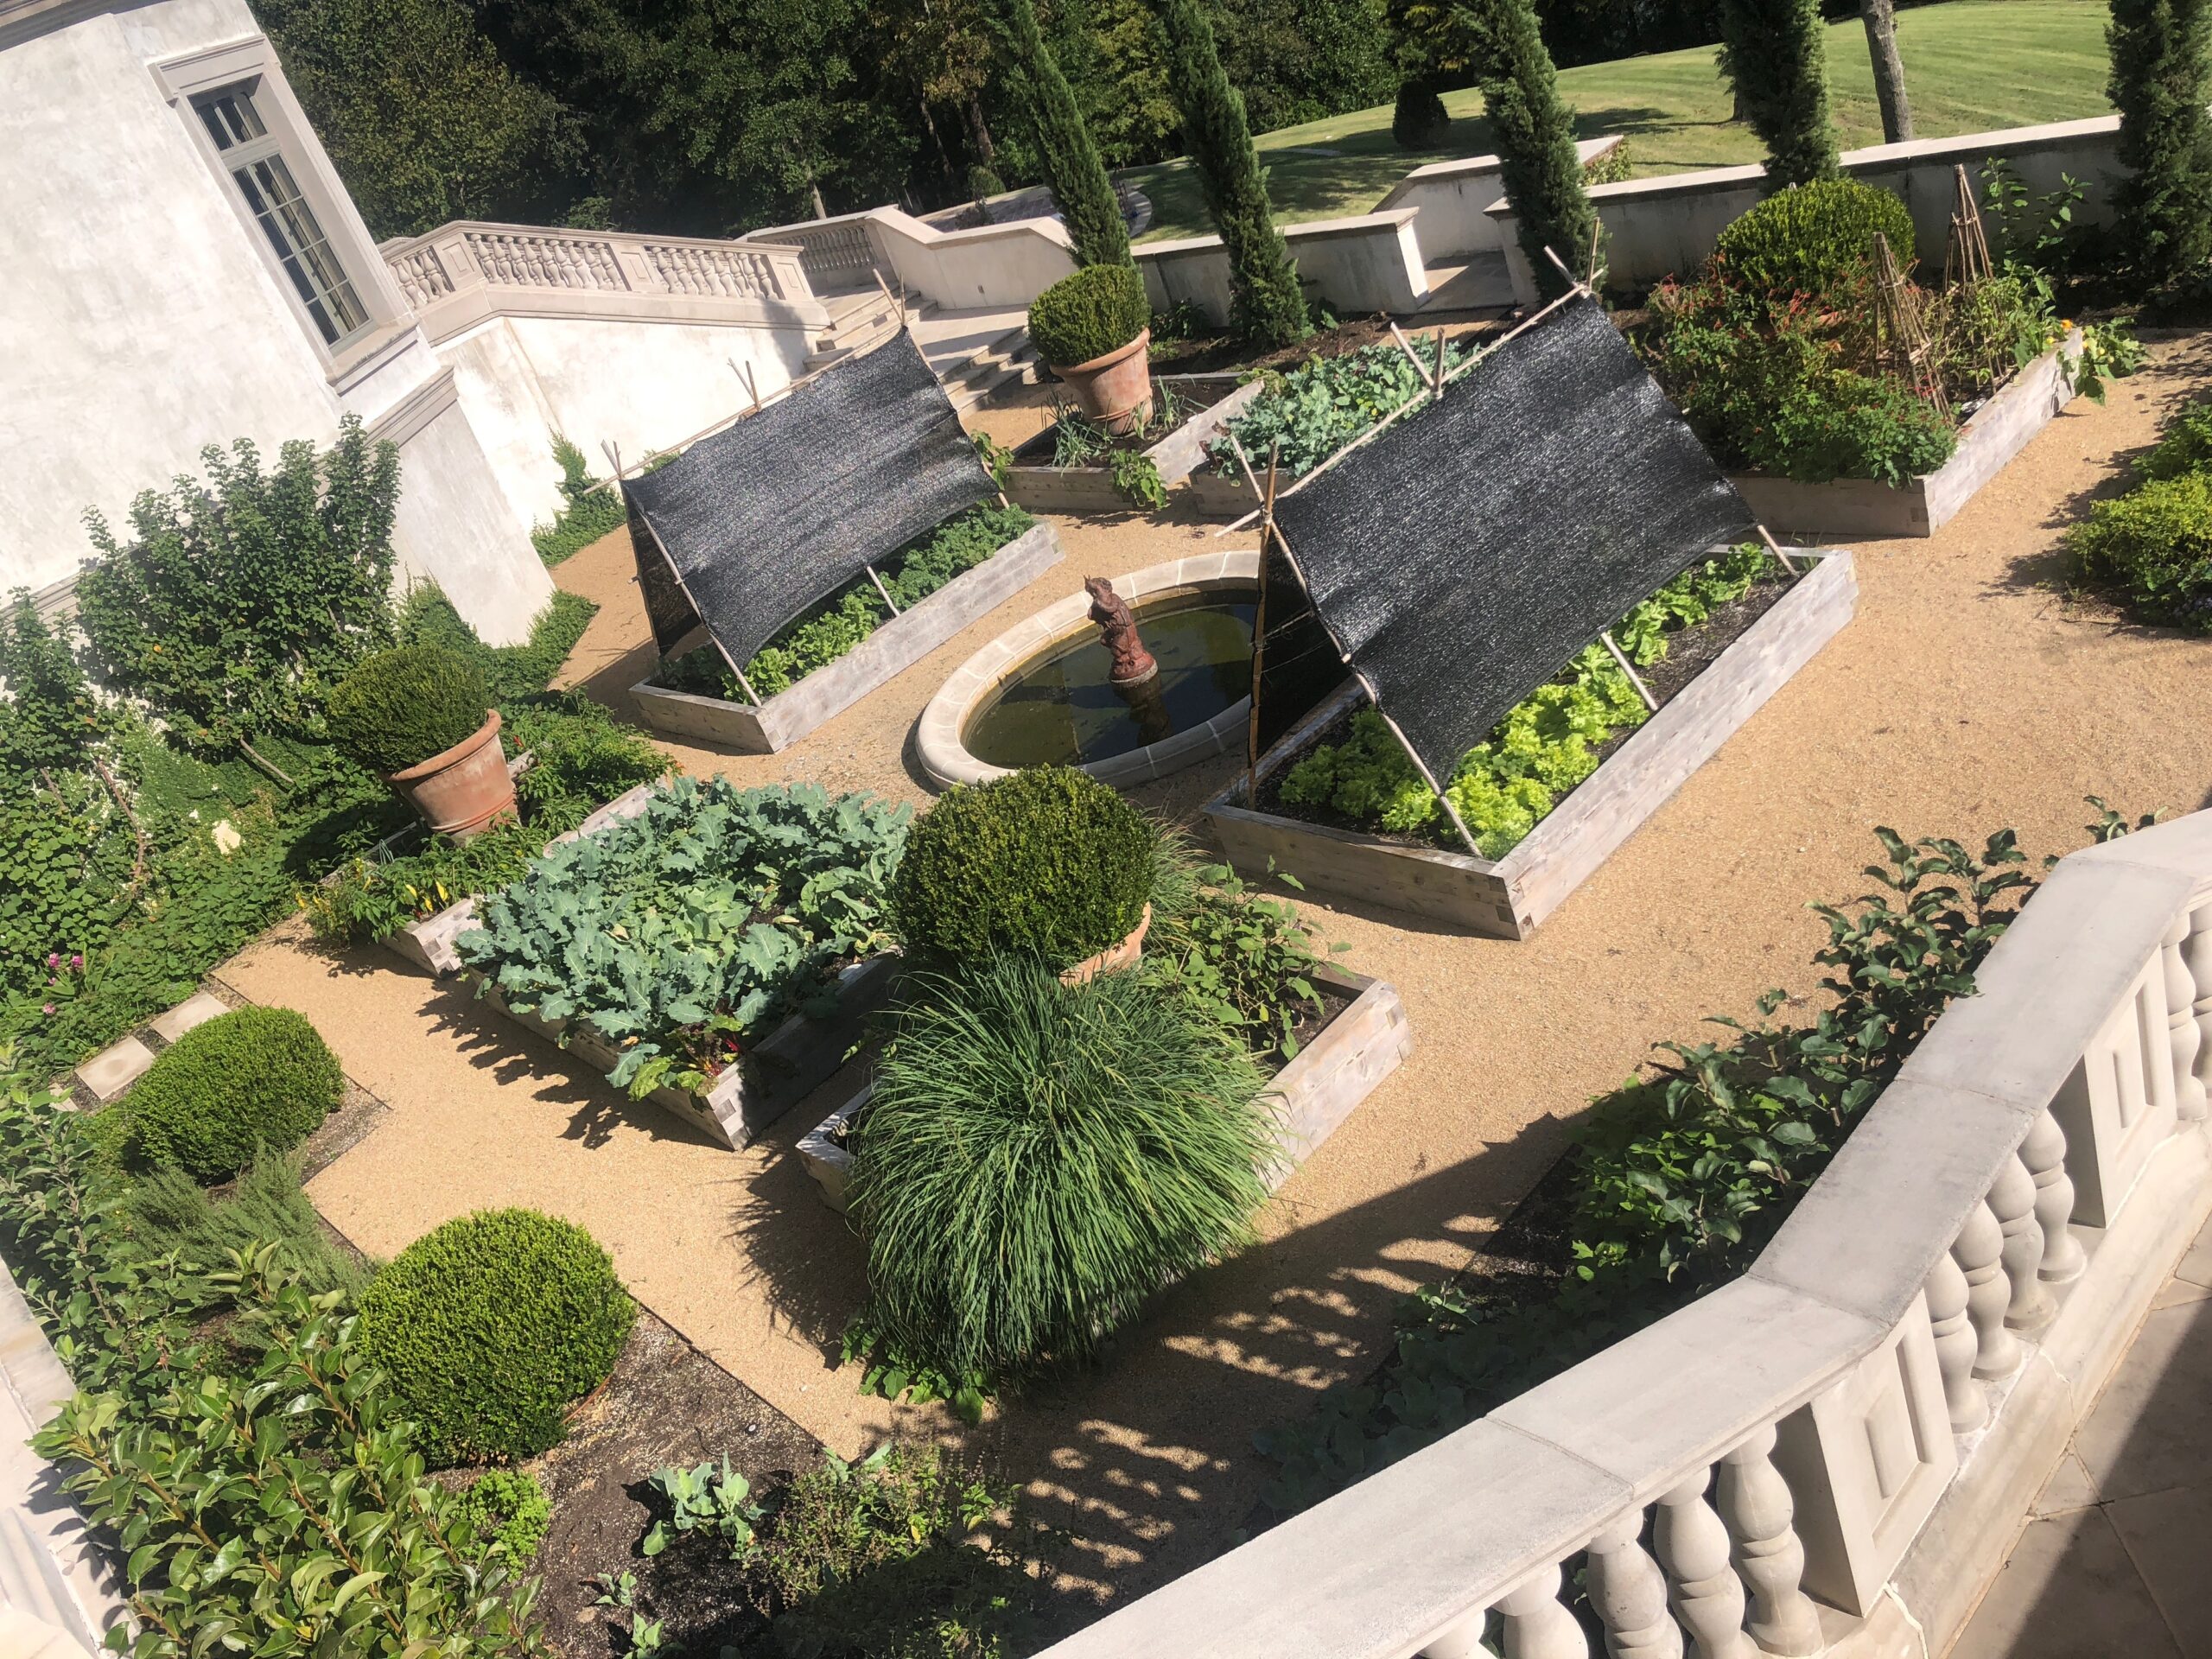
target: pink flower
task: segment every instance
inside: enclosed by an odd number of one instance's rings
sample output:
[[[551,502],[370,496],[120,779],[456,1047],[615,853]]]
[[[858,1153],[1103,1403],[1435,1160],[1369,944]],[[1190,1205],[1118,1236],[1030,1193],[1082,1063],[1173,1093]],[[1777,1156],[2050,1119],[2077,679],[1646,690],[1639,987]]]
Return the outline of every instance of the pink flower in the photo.
[[[78,969],[82,968],[84,964],[84,957],[80,954],[73,954],[70,959],[70,964],[73,969]]]
[[[50,969],[54,969],[59,966],[60,959],[58,953],[50,953],[46,961],[46,965]]]
[[[51,1015],[56,1012],[56,1005],[48,1001],[42,1006],[42,1013],[47,1015]]]

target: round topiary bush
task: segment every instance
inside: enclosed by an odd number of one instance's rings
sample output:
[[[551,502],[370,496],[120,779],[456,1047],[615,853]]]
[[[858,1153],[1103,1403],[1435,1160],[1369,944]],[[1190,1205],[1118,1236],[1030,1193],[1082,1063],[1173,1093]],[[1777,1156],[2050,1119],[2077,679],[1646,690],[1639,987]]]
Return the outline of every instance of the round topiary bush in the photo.
[[[362,1300],[358,1333],[368,1357],[388,1375],[397,1395],[423,1432],[425,1454],[439,1463],[509,1462],[536,1455],[561,1440],[566,1408],[606,1380],[626,1338],[636,1313],[606,1253],[584,1229],[536,1211],[514,1208],[475,1213],[448,1222],[411,1244],[375,1276]]]
[[[1143,279],[1132,265],[1115,264],[1085,266],[1046,289],[1029,308],[1027,326],[1033,343],[1048,365],[1073,367],[1109,353],[1135,340],[1150,323],[1150,309]]]
[[[1395,106],[1392,124],[1393,140],[1399,147],[1410,149],[1427,149],[1442,146],[1449,134],[1450,117],[1440,96],[1429,84],[1408,80],[1400,86]]]
[[[316,1129],[340,1100],[345,1081],[338,1062],[307,1018],[288,1009],[250,1007],[223,1014],[188,1032],[162,1052],[124,1100],[130,1141],[139,1157],[154,1164],[178,1165],[205,1185],[226,1179],[252,1161],[257,1147],[289,1151]]]
[[[492,1469],[480,1477],[465,1492],[462,1510],[479,1547],[487,1551],[493,1545],[504,1546],[512,1571],[519,1575],[534,1558],[550,1527],[550,1506],[545,1492],[532,1476],[519,1470]]]
[[[1146,819],[1108,785],[1076,769],[1048,766],[1027,769],[979,786],[956,786],[913,823],[893,881],[891,900],[896,927],[911,954],[960,963],[997,950],[1027,955],[1061,969],[1106,949],[1124,938],[1138,923],[1151,886],[1157,836]]]
[[[1840,178],[1815,181],[1776,193],[1729,225],[1718,239],[1713,257],[1721,274],[1729,281],[1754,291],[1781,296],[1801,292],[1816,297],[1827,296],[1841,279],[1864,268],[1872,257],[1873,234],[1883,233],[1901,265],[1909,264],[1915,255],[1915,230],[1909,209],[1893,193],[1851,180]]]
[[[325,711],[332,739],[342,751],[370,771],[387,774],[405,770],[451,748],[479,730],[486,721],[491,701],[484,677],[475,664],[442,646],[414,645],[377,653],[363,658],[329,694]]]

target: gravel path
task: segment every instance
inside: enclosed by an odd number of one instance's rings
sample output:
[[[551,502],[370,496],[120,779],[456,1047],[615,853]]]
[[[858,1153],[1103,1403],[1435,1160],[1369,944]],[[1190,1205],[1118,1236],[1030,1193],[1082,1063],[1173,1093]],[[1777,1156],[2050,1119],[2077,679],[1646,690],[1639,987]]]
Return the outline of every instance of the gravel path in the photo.
[[[1079,1534],[1093,1579],[1124,1594],[1194,1565],[1243,1520],[1265,1475],[1251,1433],[1302,1410],[1314,1391],[1363,1370],[1387,1344],[1392,1303],[1414,1283],[1455,1270],[1556,1157],[1574,1113],[1632,1070],[1657,1039],[1695,1034],[1707,1013],[1745,1014],[1764,987],[1813,988],[1808,956],[1824,933],[1805,903],[1861,892],[1875,824],[1974,839],[2009,823],[2034,856],[2079,845],[2090,792],[2133,813],[2197,810],[2212,784],[2212,642],[2133,629],[2051,590],[2056,533],[2152,434],[2161,410],[2212,371],[2212,340],[2190,336],[2160,345],[2152,371],[2063,416],[1934,540],[1860,548],[1861,613],[1526,944],[1429,932],[1402,918],[1310,905],[1359,969],[1395,982],[1411,1012],[1417,1052],[1282,1191],[1259,1248],[1173,1292],[1110,1368],[1062,1395],[1022,1401],[964,1440],[1033,1484],[1049,1514]],[[444,1217],[485,1205],[533,1204],[589,1226],[645,1304],[806,1429],[847,1452],[894,1427],[946,1433],[941,1417],[863,1399],[835,1368],[836,1339],[861,1288],[859,1243],[816,1197],[789,1146],[821,1114],[810,1101],[743,1154],[714,1150],[536,1040],[375,951],[333,958],[306,945],[295,925],[223,970],[242,994],[306,1012],[391,1115],[312,1185],[317,1204],[363,1249],[386,1256]],[[948,671],[1011,620],[1103,575],[1223,544],[1196,522],[1130,519],[1065,523],[1069,561],[962,637],[783,756],[731,757],[677,747],[683,765],[754,783],[802,777],[923,800],[908,739],[916,714]],[[604,605],[571,666],[611,702],[651,665],[626,544],[619,535],[561,566],[557,579]],[[1186,813],[1221,780],[1219,769],[1177,779],[1147,804]]]

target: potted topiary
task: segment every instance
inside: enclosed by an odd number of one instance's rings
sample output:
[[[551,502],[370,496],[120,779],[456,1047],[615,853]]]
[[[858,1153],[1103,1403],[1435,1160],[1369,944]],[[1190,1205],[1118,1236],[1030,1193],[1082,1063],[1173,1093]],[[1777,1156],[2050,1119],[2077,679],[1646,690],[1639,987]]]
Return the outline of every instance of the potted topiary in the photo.
[[[359,764],[387,778],[434,833],[463,843],[493,823],[515,817],[515,791],[499,741],[501,721],[480,671],[466,659],[439,646],[408,646],[365,657],[331,692],[326,711],[333,741]]]
[[[1142,276],[1126,264],[1100,264],[1083,268],[1049,288],[1030,306],[1027,327],[1033,342],[1055,375],[1067,384],[1085,414],[1115,434],[1141,430],[1151,416],[1153,401],[1147,353],[1150,309]]]

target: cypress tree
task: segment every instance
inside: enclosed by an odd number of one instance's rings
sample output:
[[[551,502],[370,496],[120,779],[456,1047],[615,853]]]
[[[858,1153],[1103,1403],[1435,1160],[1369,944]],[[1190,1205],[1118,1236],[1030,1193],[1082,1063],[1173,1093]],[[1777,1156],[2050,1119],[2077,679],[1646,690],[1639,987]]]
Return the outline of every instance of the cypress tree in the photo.
[[[1167,72],[1172,93],[1181,116],[1186,149],[1230,260],[1234,323],[1246,336],[1275,346],[1291,344],[1311,332],[1305,302],[1287,245],[1274,224],[1264,179],[1248,128],[1243,102],[1223,71],[1211,26],[1197,0],[1156,0],[1168,41]]]
[[[1587,259],[1595,216],[1585,190],[1570,111],[1558,95],[1554,69],[1529,0],[1473,0],[1467,9],[1473,66],[1501,163],[1501,181],[1517,221],[1519,242],[1541,292],[1548,298],[1564,291],[1567,283],[1544,251],[1548,246],[1573,270]]]
[[[2107,36],[2111,65],[2108,93],[2121,118],[2117,155],[2133,173],[2118,189],[2118,227],[2129,264],[2145,284],[2166,283],[2201,267],[2212,250],[2206,217],[2212,209],[2212,137],[2205,111],[2207,37],[2212,10],[2207,0],[2111,0]]]
[[[1008,46],[1018,69],[1034,142],[1048,187],[1061,209],[1077,264],[1132,264],[1127,230],[1114,189],[1071,89],[1044,42],[1032,0],[1005,0],[1003,21]]]
[[[1838,148],[1830,114],[1825,74],[1824,35],[1818,0],[1723,0],[1722,18],[1726,50],[1722,65],[1732,80],[1738,105],[1769,151],[1765,171],[1771,184],[1789,187],[1838,172]]]

